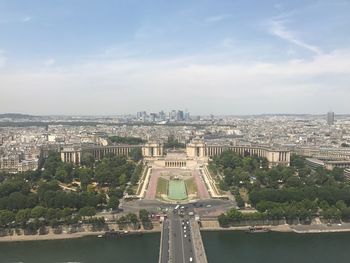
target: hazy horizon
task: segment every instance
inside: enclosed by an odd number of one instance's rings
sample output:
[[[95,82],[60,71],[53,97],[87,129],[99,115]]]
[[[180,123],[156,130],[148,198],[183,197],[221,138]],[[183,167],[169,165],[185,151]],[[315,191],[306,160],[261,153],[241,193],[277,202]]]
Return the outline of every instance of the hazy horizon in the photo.
[[[350,112],[350,16],[350,2],[342,0],[286,1],[216,1],[212,0],[200,1],[132,1],[76,1],[0,0],[0,98],[0,112],[17,112],[38,115],[113,115],[134,114],[138,111],[156,112],[162,110],[187,109],[194,115],[227,115],[288,114],[325,114],[331,110],[338,114]]]
[[[50,114],[35,114],[19,112],[0,112],[0,115],[13,114],[17,114],[26,116],[27,115],[31,116],[32,117],[112,117],[119,116],[136,115],[137,112],[133,113],[126,113],[104,114]],[[328,112],[324,113],[286,113],[280,112],[282,113],[263,113],[241,114],[233,114],[235,113],[227,114],[218,114],[214,115],[217,117],[226,116],[266,116],[264,115],[270,116],[268,115],[275,116],[298,116],[302,115],[309,116],[327,116]],[[192,114],[189,116],[209,116],[214,114],[198,114],[189,112]],[[338,116],[349,115],[350,117],[350,113],[338,113],[334,112],[335,116]],[[146,113],[149,113],[147,114],[154,113],[159,113],[159,111],[151,111]],[[178,109],[176,110],[180,110],[182,109]],[[164,112],[167,113],[169,112]]]

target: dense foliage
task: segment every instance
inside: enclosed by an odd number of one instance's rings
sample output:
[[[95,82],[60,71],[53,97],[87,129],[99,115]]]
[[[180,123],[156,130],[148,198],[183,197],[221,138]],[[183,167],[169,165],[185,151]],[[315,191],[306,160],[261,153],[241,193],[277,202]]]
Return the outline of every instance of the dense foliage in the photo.
[[[87,220],[93,224],[100,225],[103,223],[101,219],[91,218],[98,210],[107,209],[117,210],[119,205],[119,200],[123,195],[124,191],[132,192],[130,185],[135,185],[142,171],[142,164],[138,164],[125,156],[105,156],[104,159],[91,165],[79,167],[61,161],[58,153],[52,152],[45,161],[43,166],[43,170],[33,171],[17,174],[0,174],[0,228],[7,228],[18,227],[33,230],[49,225],[53,227],[64,224],[75,224],[82,220]]]
[[[112,143],[121,144],[122,144],[136,145],[141,144],[146,142],[140,138],[134,137],[125,137],[115,136],[111,136],[108,138]]]
[[[180,148],[184,148],[187,146],[183,143],[181,143],[172,135],[170,136],[169,136],[167,141],[164,143],[164,147],[165,149]]]
[[[304,158],[296,155],[291,156],[291,167],[276,167],[268,169],[266,160],[253,156],[248,156],[242,157],[230,152],[224,152],[219,156],[215,157],[209,166],[212,172],[221,175],[220,187],[224,190],[230,190],[232,194],[236,197],[237,205],[243,207],[242,198],[239,193],[239,189],[245,189],[248,193],[249,200],[246,200],[259,211],[253,214],[253,218],[255,216],[270,220],[275,219],[296,220],[302,222],[310,222],[314,217],[319,216],[323,219],[330,220],[350,220],[350,185],[345,179],[343,170],[335,168],[334,170],[330,171],[320,168],[312,170],[306,166]],[[242,215],[240,220],[236,213],[232,213],[222,214],[219,218],[224,225],[243,220],[248,220],[250,215]]]

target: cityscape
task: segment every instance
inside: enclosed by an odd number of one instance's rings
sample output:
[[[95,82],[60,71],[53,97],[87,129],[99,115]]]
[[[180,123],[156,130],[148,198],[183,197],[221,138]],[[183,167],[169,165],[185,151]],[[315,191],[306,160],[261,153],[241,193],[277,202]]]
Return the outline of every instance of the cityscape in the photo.
[[[275,1],[240,0],[166,1],[77,0],[73,1],[0,0],[0,190],[0,262],[48,263],[57,262],[109,263],[116,262],[139,263],[224,263],[231,262],[266,263],[309,263],[348,262],[347,247],[350,241],[350,29],[350,2],[345,0]]]

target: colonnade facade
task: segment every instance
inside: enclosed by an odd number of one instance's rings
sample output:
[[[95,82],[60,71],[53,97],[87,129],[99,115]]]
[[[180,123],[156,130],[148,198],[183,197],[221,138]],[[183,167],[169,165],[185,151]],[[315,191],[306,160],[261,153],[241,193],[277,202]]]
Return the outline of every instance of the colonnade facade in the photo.
[[[281,165],[290,166],[290,151],[286,150],[277,150],[264,147],[248,146],[215,146],[209,145],[205,147],[205,152],[206,156],[211,157],[218,155],[225,151],[231,151],[236,153],[242,156],[256,156],[267,159],[270,167]]]
[[[277,150],[265,147],[253,146],[236,146],[214,145],[208,145],[202,141],[194,141],[186,145],[187,156],[192,158],[196,158],[213,157],[219,155],[223,152],[228,150],[236,153],[242,156],[256,156],[264,158],[268,160],[270,167],[281,165],[290,166],[290,151],[286,150]]]
[[[80,150],[75,148],[69,147],[70,148],[66,148],[62,149],[60,153],[62,162],[68,163],[79,164],[80,164],[81,160],[81,156],[82,154]]]
[[[109,155],[118,155],[116,156],[123,155],[128,156],[132,150],[137,148],[141,149],[141,145],[120,145],[116,146],[97,146],[82,148],[63,147],[60,151],[62,163],[63,162],[71,163],[79,165],[81,162],[81,156],[85,153],[90,153],[95,159],[96,160],[101,160],[104,156]]]
[[[170,168],[179,168],[186,167],[187,163],[186,165],[186,161],[165,161],[165,167]]]
[[[344,150],[324,149],[304,148],[300,148],[302,149],[296,149],[294,152],[300,155],[301,155],[318,159],[323,160],[332,160],[330,159],[339,160],[350,160],[350,151],[348,150]]]

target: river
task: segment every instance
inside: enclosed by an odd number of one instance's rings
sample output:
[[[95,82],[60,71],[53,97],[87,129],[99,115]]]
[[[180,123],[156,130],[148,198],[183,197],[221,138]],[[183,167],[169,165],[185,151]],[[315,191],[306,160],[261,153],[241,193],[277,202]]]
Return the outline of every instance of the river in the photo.
[[[209,263],[334,263],[345,263],[350,262],[349,255],[350,233],[315,234],[274,233],[248,234],[241,232],[222,231],[220,232],[202,232],[203,239]],[[158,261],[160,234],[146,234],[141,237],[131,236],[113,240],[93,237],[87,237],[79,239],[61,240],[0,243],[0,262],[48,263],[55,262],[116,263],[153,263]]]
[[[42,241],[32,241],[18,242],[0,243],[0,263],[15,262],[33,263],[70,262],[97,263],[122,263],[145,262],[157,262],[159,253],[160,237],[160,233],[153,233],[140,236],[131,236],[115,239],[108,239],[93,237],[86,237],[77,239]]]
[[[202,236],[206,251],[208,262],[213,263],[307,263],[346,263],[350,262],[349,251],[350,237],[350,233],[333,233],[311,234],[279,233],[274,232],[249,234],[244,232],[236,232],[224,231],[222,232],[202,232]]]

